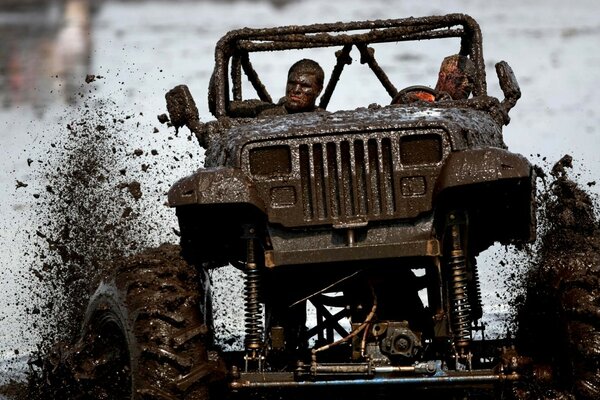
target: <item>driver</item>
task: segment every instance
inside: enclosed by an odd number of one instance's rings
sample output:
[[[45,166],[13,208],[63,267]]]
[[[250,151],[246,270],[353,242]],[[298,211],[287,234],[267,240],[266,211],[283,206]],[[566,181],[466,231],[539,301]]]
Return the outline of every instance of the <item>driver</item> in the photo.
[[[316,61],[308,59],[302,59],[291,66],[288,73],[286,88],[286,95],[278,103],[279,107],[261,112],[259,116],[272,115],[277,115],[316,111],[320,110],[316,105],[316,100],[323,88],[324,76],[324,71]]]

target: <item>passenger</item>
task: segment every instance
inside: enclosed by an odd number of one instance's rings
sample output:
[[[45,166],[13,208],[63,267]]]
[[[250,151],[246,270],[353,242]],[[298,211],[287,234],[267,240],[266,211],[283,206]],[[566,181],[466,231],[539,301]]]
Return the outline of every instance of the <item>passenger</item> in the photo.
[[[288,114],[317,111],[320,110],[316,105],[316,100],[323,88],[324,78],[324,71],[318,63],[309,59],[302,59],[291,66],[288,73],[286,88],[286,95],[278,103],[279,107],[261,112],[259,116]]]
[[[470,96],[473,86],[475,74],[475,67],[472,61],[466,56],[456,54],[444,58],[440,67],[438,76],[438,80],[435,87],[435,91],[427,87],[421,86],[412,86],[400,92],[393,99],[392,104],[405,104],[417,101],[433,102],[443,100],[465,100]]]
[[[468,57],[456,54],[446,57],[442,62],[438,76],[438,80],[435,89],[439,93],[446,93],[454,100],[463,100],[468,98],[472,92],[475,75],[475,65]]]

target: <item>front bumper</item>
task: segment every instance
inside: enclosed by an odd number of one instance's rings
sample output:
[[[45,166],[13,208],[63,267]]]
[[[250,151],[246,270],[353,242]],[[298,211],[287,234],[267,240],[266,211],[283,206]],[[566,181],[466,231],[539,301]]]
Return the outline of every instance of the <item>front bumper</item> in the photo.
[[[230,388],[235,392],[281,389],[364,387],[382,386],[416,388],[425,390],[432,389],[493,389],[504,384],[521,380],[521,375],[515,372],[504,373],[491,369],[485,369],[469,371],[452,371],[444,370],[439,362],[427,371],[415,369],[410,367],[382,367],[360,373],[356,371],[353,376],[349,374],[341,374],[337,379],[333,372],[329,374],[315,374],[311,376],[301,376],[296,372],[256,372],[240,373],[230,384]]]

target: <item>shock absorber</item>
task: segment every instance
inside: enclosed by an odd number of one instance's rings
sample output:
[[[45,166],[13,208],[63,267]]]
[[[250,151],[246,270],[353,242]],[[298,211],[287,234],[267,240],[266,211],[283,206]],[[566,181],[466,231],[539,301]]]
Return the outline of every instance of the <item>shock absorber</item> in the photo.
[[[451,308],[451,322],[455,346],[462,354],[471,341],[471,304],[469,300],[469,294],[467,268],[467,264],[461,236],[461,224],[455,223],[450,226],[451,240],[451,247],[448,260],[449,272],[449,292]],[[451,221],[454,215],[450,215]]]
[[[245,286],[244,292],[245,310],[245,338],[244,342],[246,351],[245,359],[246,371],[248,371],[250,362],[256,362],[260,371],[262,367],[263,331],[262,320],[262,307],[260,303],[260,273],[256,262],[255,249],[257,236],[254,226],[246,226],[243,238],[246,239],[246,247]]]

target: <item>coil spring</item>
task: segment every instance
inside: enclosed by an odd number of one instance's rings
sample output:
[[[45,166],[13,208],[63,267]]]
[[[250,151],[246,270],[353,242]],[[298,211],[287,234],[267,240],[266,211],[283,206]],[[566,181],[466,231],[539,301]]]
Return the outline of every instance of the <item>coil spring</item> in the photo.
[[[478,267],[476,263],[475,259],[472,259],[471,264],[472,278],[470,284],[470,288],[469,295],[471,307],[472,316],[473,320],[479,320],[482,316],[482,299],[480,283],[478,271]]]
[[[450,282],[451,286],[450,295],[452,310],[452,324],[454,335],[455,347],[463,347],[467,346],[471,339],[471,333],[470,329],[471,323],[471,310],[468,292],[468,282],[466,260],[461,251],[453,251],[449,264],[451,273]]]
[[[249,262],[246,270],[244,295],[245,303],[245,345],[246,349],[256,349],[262,347],[262,338],[263,334],[262,321],[262,307],[260,303],[260,274],[255,264]]]

